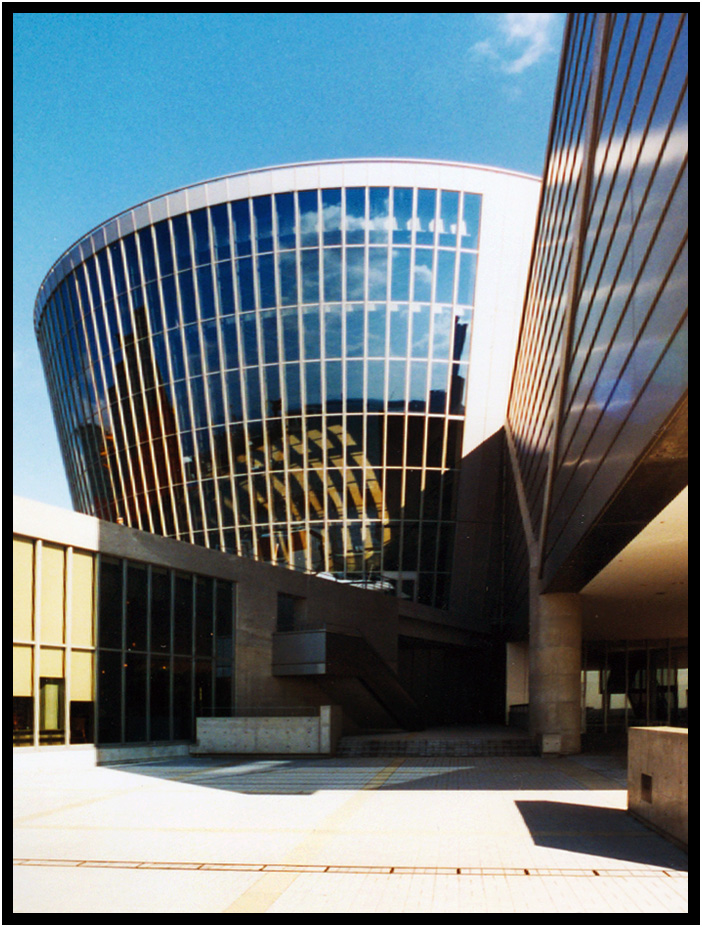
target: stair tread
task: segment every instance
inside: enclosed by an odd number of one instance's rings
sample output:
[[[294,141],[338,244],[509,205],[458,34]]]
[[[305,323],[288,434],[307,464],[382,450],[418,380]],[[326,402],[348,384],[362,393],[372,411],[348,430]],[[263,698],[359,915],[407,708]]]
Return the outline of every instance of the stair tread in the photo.
[[[474,739],[456,740],[440,740],[416,738],[405,740],[397,740],[362,738],[341,738],[337,748],[337,755],[346,756],[408,756],[517,755],[533,755],[536,749],[529,738]]]

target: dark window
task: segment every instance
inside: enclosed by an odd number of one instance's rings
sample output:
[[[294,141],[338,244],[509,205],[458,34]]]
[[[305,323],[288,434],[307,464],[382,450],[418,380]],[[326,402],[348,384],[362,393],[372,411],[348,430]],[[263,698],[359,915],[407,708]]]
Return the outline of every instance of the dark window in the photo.
[[[261,308],[271,308],[276,306],[275,283],[274,257],[271,253],[258,256],[258,270],[260,305]]]
[[[213,318],[215,314],[214,291],[211,267],[209,265],[198,268],[197,273],[197,284],[200,306],[200,315],[202,319],[208,319]]]
[[[197,321],[197,313],[193,275],[192,270],[187,270],[178,274],[178,281],[180,292],[183,323],[186,324]]]
[[[174,607],[174,647],[176,653],[187,654],[192,654],[192,580],[190,576],[177,574],[175,578]]]
[[[230,663],[233,658],[234,595],[232,583],[217,579],[215,589],[215,608],[214,612],[215,624],[215,655],[218,662]]]
[[[70,743],[93,743],[94,734],[93,730],[94,704],[92,701],[70,701]]]
[[[272,224],[272,215],[271,200],[270,196],[259,196],[252,199],[253,206],[257,247],[259,253],[273,251]]]
[[[195,626],[195,639],[196,653],[203,656],[211,656],[213,647],[213,592],[212,588],[213,580],[202,577],[197,577],[195,583],[195,593],[196,597],[195,614],[196,621]]]
[[[231,203],[232,220],[234,227],[234,234],[236,246],[236,256],[239,257],[251,254],[251,230],[248,199]]]
[[[230,261],[225,261],[216,265],[217,289],[219,300],[220,315],[225,316],[232,315],[234,311],[233,282],[232,269]]]
[[[147,659],[145,655],[139,654],[127,654],[125,658],[125,742],[143,741],[147,739],[146,708],[147,674],[146,676]]]
[[[124,294],[127,288],[126,279],[119,240],[110,245],[110,253],[116,294]],[[62,283],[61,292],[64,297],[64,302],[66,302],[64,287]]]
[[[191,213],[191,219],[194,241],[195,259],[195,263],[199,265],[209,263],[211,259],[210,254],[209,227],[208,229],[207,210],[204,208]]]
[[[150,735],[150,740],[167,740],[171,738],[170,729],[170,656],[151,657],[150,664],[150,720],[151,724]]]
[[[299,626],[304,614],[305,600],[304,598],[291,595],[284,593],[278,593],[277,617],[276,630],[280,632],[293,631]]]
[[[183,270],[189,268],[192,264],[189,235],[188,218],[186,214],[181,214],[172,219],[176,254],[176,258],[178,270]]]
[[[160,272],[161,276],[172,275],[174,269],[171,248],[171,238],[167,220],[157,223],[154,227],[156,238]]]
[[[197,660],[195,664],[195,694],[194,705],[195,717],[211,716],[213,708],[213,696],[212,692],[213,678],[212,661]]]
[[[193,710],[192,697],[192,660],[183,658],[175,658],[173,672],[173,735],[175,740],[189,740],[192,735],[192,714]]]
[[[99,650],[98,655],[97,680],[98,704],[98,721],[97,742],[101,744],[121,742],[121,699],[122,685],[121,681],[122,667],[122,658],[120,653]]]
[[[285,357],[286,361],[298,361],[300,356],[299,339],[299,326],[296,308],[291,310],[286,310],[281,313],[282,317],[283,341]]]
[[[245,365],[258,365],[258,343],[256,317],[253,313],[242,316],[240,321],[244,348],[244,361]]]
[[[170,652],[171,648],[170,613],[170,574],[165,570],[152,568],[151,624],[151,651],[158,653]]]
[[[219,261],[230,258],[231,254],[229,226],[228,204],[224,203],[211,207],[210,211],[213,229],[215,254],[215,259]]]
[[[237,261],[237,274],[239,301],[239,308],[241,312],[251,311],[255,309],[255,305],[252,258],[242,258]]]
[[[145,281],[152,281],[156,279],[156,272],[155,255],[151,227],[146,227],[139,230],[138,234],[144,277]]]
[[[126,650],[146,651],[148,592],[146,566],[130,563],[127,566],[127,593],[125,613],[126,617]]]
[[[33,699],[31,696],[13,696],[13,746],[23,746],[32,745],[33,739],[34,718]]]
[[[290,249],[295,247],[295,224],[294,193],[280,193],[275,195],[275,202],[279,248],[284,249]]]
[[[100,562],[98,594],[98,647],[122,648],[122,565],[121,561],[103,557]]]

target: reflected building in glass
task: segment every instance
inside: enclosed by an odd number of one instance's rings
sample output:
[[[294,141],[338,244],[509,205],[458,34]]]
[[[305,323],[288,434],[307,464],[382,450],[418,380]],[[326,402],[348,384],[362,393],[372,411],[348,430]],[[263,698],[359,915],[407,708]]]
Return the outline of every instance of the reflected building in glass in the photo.
[[[67,251],[47,275],[37,299],[35,323],[76,510],[179,539],[385,591],[446,609],[455,543],[462,457],[502,424],[539,190],[537,179],[509,172],[456,164],[404,161],[349,161],[306,164],[238,174],[176,191],[133,208],[89,233]]]
[[[579,751],[582,733],[600,729],[608,733],[641,724],[687,724],[687,695],[676,684],[687,673],[688,295],[688,21],[686,12],[580,12],[567,18],[536,236],[506,423],[511,478],[506,480],[505,613],[528,642],[530,731],[546,738],[559,718],[562,751]]]

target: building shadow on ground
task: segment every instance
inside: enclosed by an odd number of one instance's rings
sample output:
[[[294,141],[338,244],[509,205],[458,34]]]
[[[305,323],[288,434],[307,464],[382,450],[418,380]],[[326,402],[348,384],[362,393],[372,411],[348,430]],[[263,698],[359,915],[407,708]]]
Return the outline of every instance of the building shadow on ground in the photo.
[[[586,804],[541,800],[517,800],[515,803],[536,845],[606,859],[610,867],[613,859],[620,860],[624,863],[688,871],[688,858],[686,853],[637,821],[624,810]],[[596,861],[592,861],[593,869],[597,868]]]
[[[317,791],[371,788],[384,791],[571,791],[583,787],[565,772],[537,757],[500,757],[392,758],[388,757],[318,758],[218,756],[182,758],[142,764],[130,764],[120,767],[125,772],[177,781],[199,786],[251,794],[312,794]],[[613,780],[611,789],[622,788]]]

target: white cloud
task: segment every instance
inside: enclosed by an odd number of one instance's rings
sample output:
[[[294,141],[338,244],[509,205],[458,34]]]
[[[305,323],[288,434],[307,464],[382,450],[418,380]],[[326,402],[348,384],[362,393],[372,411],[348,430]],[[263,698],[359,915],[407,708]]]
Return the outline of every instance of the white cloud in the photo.
[[[557,13],[506,13],[498,15],[498,35],[474,44],[471,49],[475,54],[493,62],[506,74],[519,74],[537,63],[546,55],[557,50],[554,40],[558,18]]]

